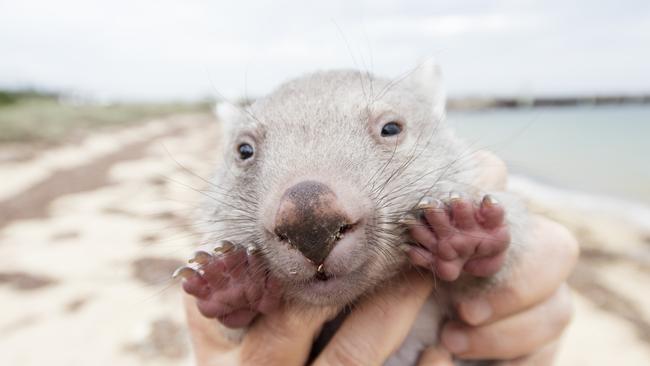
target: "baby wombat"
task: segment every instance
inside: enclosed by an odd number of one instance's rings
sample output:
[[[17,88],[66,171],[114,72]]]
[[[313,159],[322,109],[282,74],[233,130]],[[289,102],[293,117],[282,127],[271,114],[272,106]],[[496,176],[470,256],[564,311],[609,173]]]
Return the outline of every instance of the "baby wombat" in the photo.
[[[437,66],[426,63],[401,79],[390,80],[355,71],[333,71],[313,73],[288,82],[244,110],[230,107],[221,115],[225,129],[225,161],[215,175],[203,217],[206,234],[201,250],[175,274],[182,276],[184,290],[196,297],[199,310],[206,317],[215,318],[228,328],[246,328],[258,315],[270,312],[281,300],[313,305],[349,305],[380,286],[389,286],[389,281],[412,265],[442,280],[420,313],[414,327],[399,351],[388,360],[387,365],[414,365],[424,347],[435,344],[441,317],[453,317],[448,307],[451,296],[468,296],[507,275],[509,264],[516,256],[516,248],[526,244],[522,234],[525,211],[512,205],[512,200],[499,193],[487,193],[472,184],[479,180],[479,161],[444,123],[444,98]]]

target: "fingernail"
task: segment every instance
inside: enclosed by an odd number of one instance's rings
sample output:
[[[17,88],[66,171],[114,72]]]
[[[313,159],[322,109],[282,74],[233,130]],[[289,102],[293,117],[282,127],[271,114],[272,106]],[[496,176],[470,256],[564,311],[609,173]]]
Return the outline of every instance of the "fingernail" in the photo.
[[[445,348],[446,348],[451,352],[455,354],[459,354],[464,352],[468,350],[468,339],[461,329],[459,329],[448,326],[442,333],[441,340]]]
[[[403,251],[406,252],[410,251],[412,248],[412,246],[404,243],[399,245],[398,248]]]
[[[418,220],[410,214],[407,214],[398,221],[401,223],[401,224],[409,226],[410,225],[414,225],[418,224]]]
[[[438,199],[434,199],[433,202],[434,208],[439,209],[441,209],[445,207],[445,205],[442,201]]]
[[[433,204],[433,199],[434,198],[426,196],[428,197],[424,197],[418,202],[417,207],[419,209],[432,208],[434,203]]]
[[[462,199],[463,196],[458,192],[452,191],[451,193],[450,191],[449,198],[450,202],[453,202]]]
[[[192,277],[196,273],[195,269],[189,266],[182,266],[178,268],[177,268],[172,275],[172,278],[175,279],[182,278],[187,280],[188,279]]]
[[[417,209],[414,213],[415,219],[418,223],[422,222],[426,222],[426,217],[424,211],[424,209]]]
[[[489,319],[492,315],[493,311],[491,306],[487,300],[479,299],[474,301],[466,303],[462,305],[463,310],[461,315],[468,324],[474,325],[478,325],[484,322]]]
[[[213,250],[214,252],[219,253],[226,253],[230,251],[234,248],[234,244],[231,242],[227,240],[222,240],[217,244]]]
[[[490,195],[485,195],[483,199],[483,204],[489,206],[491,206],[499,204],[499,202],[494,196]]]
[[[417,205],[416,208],[421,210],[426,209],[439,209],[443,207],[443,203],[439,200],[431,197],[423,197]]]
[[[200,265],[204,265],[211,261],[212,259],[212,254],[202,250],[200,250],[195,252],[193,256],[189,261],[189,263],[196,263]]]

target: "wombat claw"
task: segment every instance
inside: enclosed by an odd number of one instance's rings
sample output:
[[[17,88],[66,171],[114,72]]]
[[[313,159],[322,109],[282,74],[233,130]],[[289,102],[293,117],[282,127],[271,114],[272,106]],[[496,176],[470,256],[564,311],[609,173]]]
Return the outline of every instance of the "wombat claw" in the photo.
[[[506,250],[510,242],[510,234],[505,222],[505,210],[492,195],[486,195],[477,203],[461,193],[451,191],[446,202],[430,197],[425,197],[416,205],[417,217],[407,221],[412,237],[420,246],[414,246],[407,252],[413,263],[431,270],[440,278],[447,281],[457,280],[462,270],[474,276],[485,277],[493,275],[503,266]]]
[[[182,266],[174,272],[174,277],[183,279],[183,290],[197,299],[197,307],[204,316],[217,319],[226,326],[232,328],[240,328],[249,325],[259,313],[267,313],[275,308],[280,302],[282,291],[278,281],[270,276],[256,248],[237,246],[229,241],[220,241],[212,251],[199,250],[194,253],[189,265]]]

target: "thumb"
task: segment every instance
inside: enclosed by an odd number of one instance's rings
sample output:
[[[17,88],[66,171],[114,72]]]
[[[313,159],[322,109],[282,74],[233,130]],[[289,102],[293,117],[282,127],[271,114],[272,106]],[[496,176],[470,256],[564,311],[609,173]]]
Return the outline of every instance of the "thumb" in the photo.
[[[262,317],[257,320],[244,338],[239,359],[243,365],[271,365],[301,366],[306,363],[312,344],[324,323],[335,316],[338,309],[331,307],[304,307],[297,308],[284,305],[270,314]]]
[[[417,366],[452,366],[454,365],[451,354],[447,350],[442,347],[433,346],[424,350],[421,355]]]
[[[506,165],[503,161],[491,152],[484,150],[480,150],[474,153],[474,157],[478,162],[480,174],[474,184],[484,190],[492,190],[501,191],[506,189],[507,183],[507,176],[508,174]]]

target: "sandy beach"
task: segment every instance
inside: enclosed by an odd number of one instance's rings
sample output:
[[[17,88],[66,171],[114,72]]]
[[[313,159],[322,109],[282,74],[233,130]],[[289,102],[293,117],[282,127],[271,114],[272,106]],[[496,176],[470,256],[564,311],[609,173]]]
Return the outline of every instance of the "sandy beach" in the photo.
[[[201,188],[218,158],[219,128],[213,117],[205,114],[172,116],[121,129],[93,133],[72,143],[47,148],[25,159],[14,159],[10,146],[0,149],[0,295],[0,365],[191,365],[192,361],[180,300],[180,287],[169,279],[171,273],[191,252],[200,235],[191,226],[193,212],[201,200]],[[558,365],[642,365],[650,363],[650,211],[642,206],[623,206],[598,197],[547,188],[520,177],[512,177],[511,189],[524,195],[534,211],[548,216],[568,226],[578,236],[582,250],[581,259],[570,281],[574,294],[576,310],[574,320],[566,332],[558,359]]]

